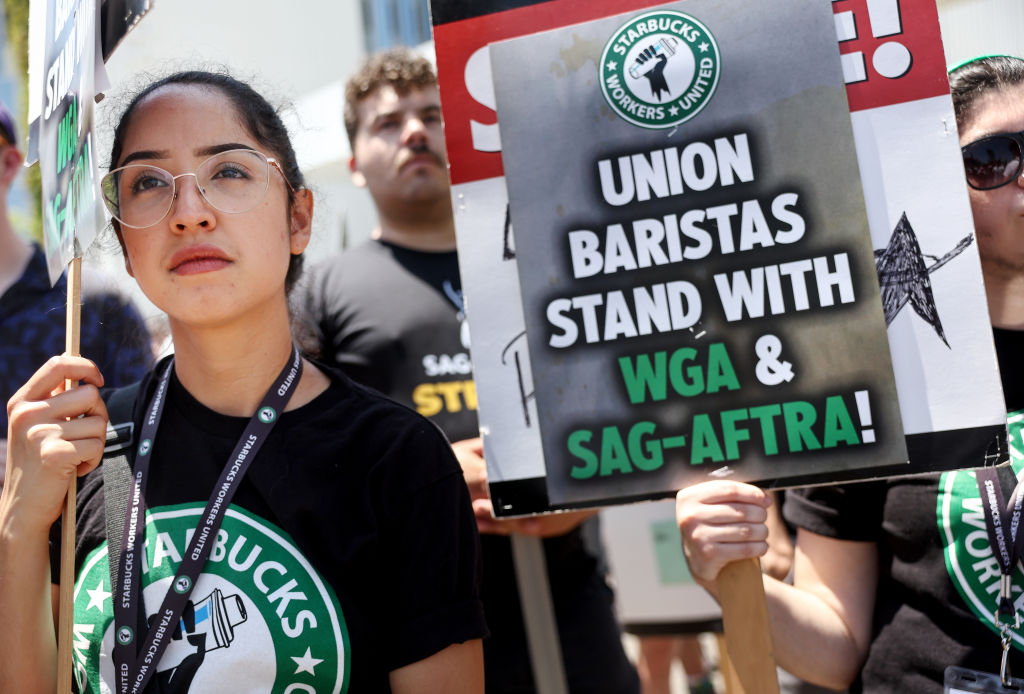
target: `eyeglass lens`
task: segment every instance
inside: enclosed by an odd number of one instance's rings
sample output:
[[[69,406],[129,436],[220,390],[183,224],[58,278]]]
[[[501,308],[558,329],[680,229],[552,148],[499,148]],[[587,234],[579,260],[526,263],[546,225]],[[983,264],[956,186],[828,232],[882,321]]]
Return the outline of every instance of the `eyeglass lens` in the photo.
[[[990,189],[1002,186],[1013,180],[1021,173],[1022,163],[1021,138],[1008,135],[1000,135],[986,138],[963,147],[963,158],[968,182],[977,189]]]
[[[129,227],[142,228],[156,224],[164,218],[171,208],[177,187],[190,185],[180,174],[176,179],[168,172],[156,166],[137,164],[131,164],[109,172],[102,180],[104,201],[113,216]],[[195,171],[195,178],[201,194],[215,208],[226,213],[240,213],[252,209],[263,199],[269,184],[269,163],[263,155],[253,150],[230,150],[213,156],[203,162]]]

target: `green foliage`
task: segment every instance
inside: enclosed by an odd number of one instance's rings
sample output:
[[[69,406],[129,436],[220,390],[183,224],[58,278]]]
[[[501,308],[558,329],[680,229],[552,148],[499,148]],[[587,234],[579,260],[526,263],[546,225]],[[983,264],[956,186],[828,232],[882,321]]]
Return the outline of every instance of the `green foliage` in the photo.
[[[16,62],[16,68],[24,77],[21,81],[21,104],[27,105],[28,46],[29,0],[4,0],[4,9],[6,16],[7,41],[10,48],[10,53]],[[26,183],[34,201],[34,217],[26,223],[19,224],[19,228],[26,229],[35,239],[42,241],[41,180],[38,165],[34,165],[27,171]],[[23,125],[26,121],[25,112],[23,111],[19,120]]]

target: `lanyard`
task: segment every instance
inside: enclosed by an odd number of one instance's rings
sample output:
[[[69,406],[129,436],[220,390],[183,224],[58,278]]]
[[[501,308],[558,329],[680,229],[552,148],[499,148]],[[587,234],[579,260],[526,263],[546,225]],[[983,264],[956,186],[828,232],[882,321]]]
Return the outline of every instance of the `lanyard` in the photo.
[[[1000,568],[1001,575],[998,605],[994,615],[995,623],[1000,632],[1002,653],[1000,669],[1000,678],[1005,687],[1010,685],[1008,659],[1011,637],[1009,627],[1018,628],[1021,622],[1012,598],[1012,575],[1018,560],[1024,557],[1024,532],[1018,532],[1024,505],[1024,480],[1017,483],[1007,504],[996,468],[987,467],[976,469],[976,477],[990,543]]]
[[[139,614],[141,599],[141,566],[144,549],[146,501],[145,490],[153,445],[165,402],[173,364],[172,358],[163,372],[142,424],[132,480],[131,498],[124,522],[121,557],[114,594],[115,637],[113,654],[118,694],[137,694],[143,692],[174,632],[194,586],[211,550],[225,511],[234,495],[247,469],[283,411],[302,372],[302,361],[297,349],[293,344],[290,358],[249,422],[224,467],[189,544],[183,560],[139,649],[135,630],[145,628]]]
[[[1012,618],[1017,621],[1011,593],[1013,571],[1019,559],[1024,557],[1024,533],[1018,533],[1024,502],[1024,482],[1018,483],[1008,504],[995,468],[988,467],[976,469],[976,477],[986,521],[986,528],[990,542],[1000,567],[1001,577],[999,602],[995,617],[998,624],[1003,617]]]

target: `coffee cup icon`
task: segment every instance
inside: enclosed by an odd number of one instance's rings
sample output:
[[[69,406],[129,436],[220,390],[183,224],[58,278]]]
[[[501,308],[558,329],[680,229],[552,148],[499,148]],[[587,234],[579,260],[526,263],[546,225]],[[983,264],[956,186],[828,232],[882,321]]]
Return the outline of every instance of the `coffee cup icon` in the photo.
[[[235,636],[235,627],[247,621],[247,612],[240,596],[236,594],[225,596],[219,589],[215,589],[207,597],[194,604],[194,626],[182,636],[191,636],[202,633],[206,634],[206,651],[230,646]]]

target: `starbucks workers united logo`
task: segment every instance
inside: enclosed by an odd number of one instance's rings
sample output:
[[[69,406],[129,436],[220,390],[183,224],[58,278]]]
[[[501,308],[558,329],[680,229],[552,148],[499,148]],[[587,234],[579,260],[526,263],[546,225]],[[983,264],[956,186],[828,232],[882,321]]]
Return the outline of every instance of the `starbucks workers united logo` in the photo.
[[[717,42],[706,26],[694,18],[681,12],[661,10],[639,15],[620,27],[610,38],[603,51],[601,63],[601,86],[604,97],[615,112],[626,121],[641,127],[653,129],[671,128],[691,119],[707,105],[716,90],[720,75],[720,55]]]
[[[345,694],[349,686],[351,659],[348,630],[336,593],[285,532],[265,519],[233,506],[226,509],[223,526],[206,541],[213,547],[196,585],[178,573],[205,505],[199,502],[151,510],[146,522],[146,553],[141,572],[144,604],[149,607],[146,622],[156,624],[156,611],[168,590],[192,592],[179,619],[169,631],[168,647],[157,665],[154,677],[164,694],[183,694],[190,691],[235,691],[298,694],[310,693]],[[113,605],[117,591],[111,589],[107,547],[104,542],[88,556],[76,582],[75,600],[74,651],[75,670],[84,694],[112,691],[116,677],[110,656],[115,642],[132,644],[138,637],[128,625],[114,630]]]
[[[1000,585],[1000,568],[989,541],[982,504],[973,470],[957,470],[943,473],[940,481],[937,508],[938,527],[942,540],[947,573],[966,604],[979,620],[995,633],[1000,633],[995,618]],[[1024,612],[1024,594],[1019,589],[1024,583],[1024,572],[1019,562],[1013,577],[1013,600],[1018,613]],[[1012,454],[1014,436],[1020,444],[1020,426],[1024,424],[1024,413],[1018,412],[1008,417]],[[1010,634],[1012,642],[1017,649],[1024,650],[1024,628],[1012,628]],[[1016,457],[1013,461],[1014,472],[1019,476],[1024,466],[1024,461]]]

